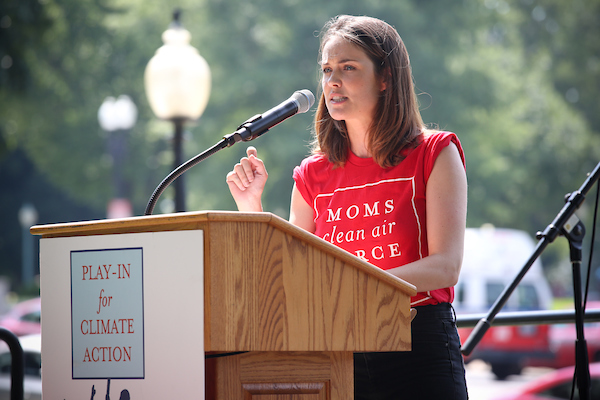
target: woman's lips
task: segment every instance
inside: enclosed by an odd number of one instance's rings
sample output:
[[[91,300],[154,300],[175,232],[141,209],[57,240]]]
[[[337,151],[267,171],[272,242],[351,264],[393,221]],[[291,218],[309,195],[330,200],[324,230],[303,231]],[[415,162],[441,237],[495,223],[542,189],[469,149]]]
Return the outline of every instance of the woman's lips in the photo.
[[[347,98],[347,97],[339,95],[334,95],[330,97],[330,102],[333,103],[340,103],[348,99]]]

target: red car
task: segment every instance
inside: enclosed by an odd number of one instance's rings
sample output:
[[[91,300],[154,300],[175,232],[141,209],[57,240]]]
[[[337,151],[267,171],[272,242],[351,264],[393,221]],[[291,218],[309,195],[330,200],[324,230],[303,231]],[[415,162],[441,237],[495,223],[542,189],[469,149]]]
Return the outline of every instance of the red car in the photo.
[[[39,334],[41,331],[41,301],[39,297],[35,298],[18,303],[11,309],[11,311],[0,319],[0,326],[9,330],[13,333],[18,336],[33,334]]]
[[[553,399],[557,400],[564,399],[570,399],[574,373],[574,367],[566,367],[549,373],[526,385],[514,393],[496,398],[494,400],[544,400]],[[591,389],[590,399],[600,399],[600,363],[590,363]],[[575,390],[575,399],[579,398]]]
[[[571,366],[575,364],[575,353],[576,327],[574,322],[566,324],[551,325],[548,334],[551,357],[533,358],[527,360],[525,364],[528,366],[538,366],[556,368]],[[584,326],[584,333],[588,351],[589,362],[600,362],[600,322],[587,322]],[[600,309],[600,302],[588,302],[587,309]]]
[[[471,355],[465,358],[466,362],[476,359],[480,359],[490,364],[492,371],[498,379],[502,380],[513,374],[518,375],[525,366],[529,365],[528,359],[546,360],[553,356],[549,349],[549,327],[545,325],[526,325],[524,326],[503,326],[491,327],[477,345]],[[467,328],[459,328],[459,334],[463,343],[469,336],[473,329]]]

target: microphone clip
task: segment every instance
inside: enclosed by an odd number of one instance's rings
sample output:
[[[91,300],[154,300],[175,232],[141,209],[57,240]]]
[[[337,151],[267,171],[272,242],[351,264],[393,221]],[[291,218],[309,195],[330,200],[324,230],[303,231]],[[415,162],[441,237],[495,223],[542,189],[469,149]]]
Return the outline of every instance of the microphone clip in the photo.
[[[257,114],[250,118],[240,125],[235,132],[228,134],[223,137],[226,141],[228,147],[233,146],[232,145],[241,141],[250,141],[258,137],[267,131],[268,129],[256,135],[253,135],[251,129],[250,131],[251,124],[261,119],[263,114]]]

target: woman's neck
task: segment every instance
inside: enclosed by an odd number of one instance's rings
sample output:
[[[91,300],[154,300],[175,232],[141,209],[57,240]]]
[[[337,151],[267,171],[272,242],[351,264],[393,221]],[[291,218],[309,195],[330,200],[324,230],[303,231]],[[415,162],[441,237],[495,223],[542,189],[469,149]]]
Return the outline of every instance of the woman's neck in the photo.
[[[368,136],[366,127],[362,127],[350,126],[347,124],[346,126],[350,143],[350,149],[353,154],[361,158],[368,158],[372,157],[372,156],[368,148],[367,141]]]

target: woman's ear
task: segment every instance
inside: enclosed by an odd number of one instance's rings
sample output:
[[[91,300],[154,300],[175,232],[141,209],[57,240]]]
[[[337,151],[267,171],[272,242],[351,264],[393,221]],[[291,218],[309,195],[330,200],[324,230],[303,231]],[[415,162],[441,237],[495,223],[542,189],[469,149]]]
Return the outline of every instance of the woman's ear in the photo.
[[[389,83],[391,80],[391,73],[389,67],[386,66],[382,69],[380,77],[381,81],[380,84],[380,91],[383,92],[388,88]]]

